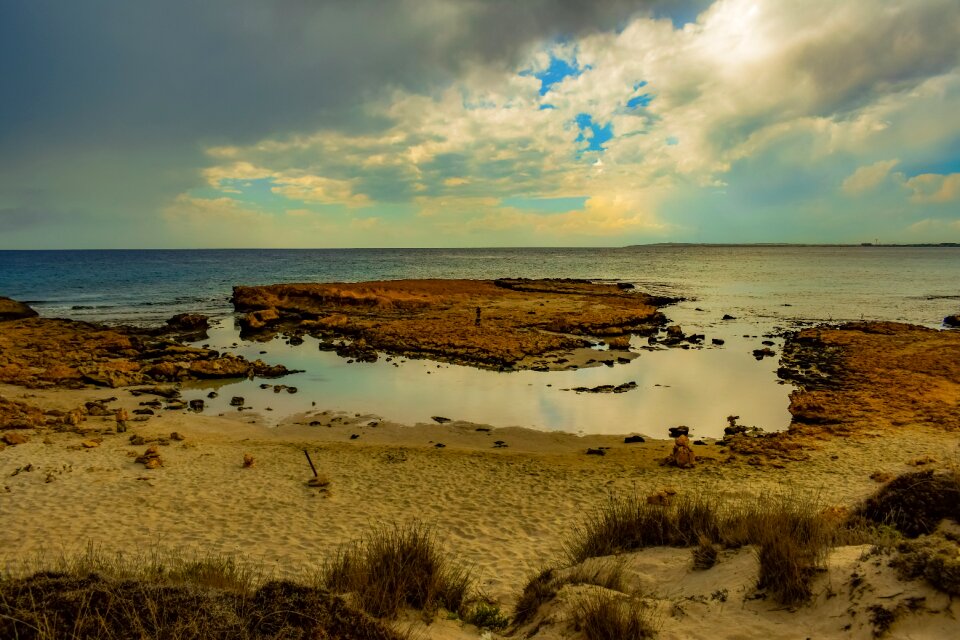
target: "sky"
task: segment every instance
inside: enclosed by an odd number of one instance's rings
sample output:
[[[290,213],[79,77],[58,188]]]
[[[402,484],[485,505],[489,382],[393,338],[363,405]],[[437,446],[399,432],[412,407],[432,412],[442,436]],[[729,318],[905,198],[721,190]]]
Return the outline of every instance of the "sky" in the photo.
[[[960,242],[960,0],[594,0],[229,0],[134,2],[127,0],[5,0],[0,3],[0,249],[91,248],[612,246],[664,242]]]

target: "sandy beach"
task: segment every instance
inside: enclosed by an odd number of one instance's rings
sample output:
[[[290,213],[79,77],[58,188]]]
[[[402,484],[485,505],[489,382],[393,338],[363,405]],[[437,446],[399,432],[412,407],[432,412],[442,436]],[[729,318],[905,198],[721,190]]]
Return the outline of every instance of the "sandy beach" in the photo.
[[[83,427],[102,431],[102,443],[91,449],[80,444],[94,434],[52,433],[0,452],[0,497],[5,525],[0,536],[3,565],[9,570],[36,561],[37,555],[79,554],[90,544],[108,553],[136,554],[151,550],[238,556],[282,577],[309,578],[337,545],[356,540],[378,523],[420,520],[436,528],[453,554],[474,569],[485,591],[508,610],[531,574],[562,559],[564,542],[586,511],[599,507],[611,494],[630,492],[647,495],[669,487],[683,493],[736,498],[785,493],[817,497],[825,505],[850,505],[878,488],[870,476],[875,470],[896,474],[916,469],[908,463],[924,458],[947,464],[957,459],[956,436],[928,429],[831,439],[820,444],[805,462],[775,466],[720,462],[721,455],[704,452],[696,469],[683,470],[658,464],[673,444],[665,440],[625,445],[621,437],[580,437],[512,429],[477,431],[482,425],[460,424],[406,426],[384,423],[368,428],[372,416],[343,416],[334,427],[288,424],[272,429],[234,419],[168,412],[145,423],[135,423],[130,432],[148,439],[180,434],[185,438],[160,447],[163,468],[148,470],[133,461],[146,447],[130,445],[128,434],[113,434],[113,418],[89,419]],[[99,390],[30,392],[4,385],[0,394],[46,407],[65,408],[113,395]],[[328,493],[305,485],[311,474],[302,449],[331,481]],[[134,409],[139,400],[121,392],[118,404]],[[587,447],[610,446],[606,456],[585,455]],[[255,458],[252,468],[242,467],[247,452]],[[495,440],[507,441],[508,448],[491,449]],[[723,588],[725,578],[716,575],[716,589]],[[333,415],[308,417],[328,422]]]

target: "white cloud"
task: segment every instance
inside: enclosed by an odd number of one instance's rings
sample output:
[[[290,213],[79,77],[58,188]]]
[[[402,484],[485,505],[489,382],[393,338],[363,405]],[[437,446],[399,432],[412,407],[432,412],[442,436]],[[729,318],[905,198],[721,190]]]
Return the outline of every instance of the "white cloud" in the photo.
[[[912,190],[911,200],[920,203],[944,203],[960,201],[960,172],[946,175],[934,174],[921,174],[907,180],[905,186]]]
[[[891,170],[898,164],[899,160],[893,159],[894,160],[879,161],[870,165],[860,167],[852,174],[843,181],[841,187],[844,192],[849,195],[857,195],[874,189],[886,180]]]
[[[736,167],[746,162],[775,168],[777,181],[818,172],[831,177],[803,195],[823,199],[817,210],[843,210],[848,204],[836,199],[836,182],[843,174],[842,194],[865,195],[882,186],[896,166],[921,166],[930,150],[960,130],[960,14],[955,0],[908,1],[834,0],[718,0],[693,23],[679,30],[669,21],[639,17],[617,32],[602,32],[554,46],[552,53],[570,60],[575,54],[583,72],[552,86],[546,96],[539,96],[539,79],[519,75],[520,69],[544,70],[549,61],[549,50],[540,44],[517,69],[471,66],[451,87],[425,95],[396,91],[387,99],[362,106],[371,115],[392,123],[380,132],[353,134],[331,130],[308,132],[243,147],[216,147],[207,152],[223,164],[205,170],[204,179],[221,190],[236,188],[236,180],[273,179],[273,192],[294,200],[353,208],[396,202],[412,204],[424,229],[494,231],[514,228],[558,235],[653,235],[675,227],[658,210],[668,195],[729,187]],[[958,178],[926,174],[906,181],[913,206],[956,200]],[[583,210],[547,215],[501,205],[511,197],[587,197]],[[589,113],[598,127],[611,124],[614,134],[603,153],[585,152],[575,120],[579,113]],[[653,97],[646,108],[627,109],[626,101],[645,92]],[[706,209],[699,215],[706,220],[715,213]]]

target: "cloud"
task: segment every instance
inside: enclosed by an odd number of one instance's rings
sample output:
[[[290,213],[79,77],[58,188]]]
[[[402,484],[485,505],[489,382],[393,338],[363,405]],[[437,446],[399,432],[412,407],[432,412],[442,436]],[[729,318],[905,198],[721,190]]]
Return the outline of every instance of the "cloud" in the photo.
[[[888,176],[891,170],[897,165],[899,161],[895,159],[893,160],[879,161],[870,165],[860,167],[852,174],[844,180],[841,186],[842,191],[849,195],[857,195],[874,189],[880,185]]]
[[[928,174],[918,175],[906,181],[905,186],[912,190],[911,201],[919,203],[928,203],[939,204],[960,201],[960,172],[948,175]]]
[[[301,216],[303,222],[354,227],[361,207],[380,220],[363,239],[391,243],[402,228],[407,243],[459,243],[467,232],[511,242],[510,229],[529,240],[584,237],[629,242],[671,234],[703,234],[701,241],[743,231],[788,240],[803,229],[805,240],[827,240],[882,224],[902,229],[928,214],[921,210],[956,199],[954,176],[960,135],[960,9],[954,0],[810,0],[724,0],[682,3],[610,1],[399,0],[395,3],[221,0],[200,3],[172,0],[160,7],[103,0],[103,14],[64,1],[40,0],[0,8],[0,60],[27,60],[29,64],[8,64],[0,81],[9,99],[0,103],[0,205],[28,209],[19,188],[42,189],[48,202],[150,221],[159,208],[172,221],[258,214],[273,222],[270,238],[281,238],[286,211],[323,209],[323,217]],[[581,209],[546,213],[502,204],[540,198],[585,200]],[[357,237],[330,232],[325,243]],[[861,206],[853,210],[844,196],[853,195]],[[883,189],[886,181],[909,189]]]

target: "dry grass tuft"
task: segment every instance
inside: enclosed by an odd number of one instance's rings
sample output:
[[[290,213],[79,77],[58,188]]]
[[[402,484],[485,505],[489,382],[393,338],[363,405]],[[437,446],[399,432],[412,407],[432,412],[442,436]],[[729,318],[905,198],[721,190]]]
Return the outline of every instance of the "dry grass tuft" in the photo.
[[[567,585],[591,585],[614,591],[624,591],[623,562],[616,560],[595,563],[591,568],[582,563],[567,573],[561,573],[552,568],[545,568],[530,578],[517,601],[511,625],[516,628],[530,621],[544,604],[553,599],[561,588]]]
[[[404,607],[430,611],[443,607],[456,613],[470,599],[473,581],[469,571],[449,561],[442,550],[441,545],[433,531],[421,523],[414,523],[406,526],[385,526],[374,529],[366,538],[342,548],[324,569],[322,579],[325,586],[336,593],[351,593],[363,610],[377,617],[394,616]]]
[[[586,596],[578,602],[573,614],[575,629],[581,631],[587,640],[641,640],[654,637],[656,633],[649,610],[640,602],[635,599],[615,595],[598,589],[596,592]]]
[[[624,496],[613,496],[598,510],[589,515],[583,524],[577,527],[565,546],[568,557],[574,563],[582,562],[588,558],[604,556],[656,546],[689,546],[697,542],[702,535],[711,538],[718,536],[720,524],[715,506],[710,502],[697,498],[681,497],[666,505],[649,504],[646,499],[634,494]]]
[[[572,562],[579,563],[591,557],[611,555],[654,546],[696,547],[694,554],[694,568],[705,569],[713,565],[719,554],[714,544],[730,546],[755,545],[760,565],[758,587],[768,591],[783,604],[796,604],[810,597],[810,580],[823,565],[834,536],[833,521],[822,514],[814,501],[765,496],[754,503],[740,502],[721,505],[699,498],[680,497],[668,505],[653,505],[635,495],[613,497],[600,509],[589,516],[567,543],[567,554]]]
[[[57,571],[39,571],[23,578],[0,577],[0,637],[22,640],[58,640],[64,638],[81,638],[93,640],[118,640],[138,637],[177,640],[253,640],[334,637],[344,640],[403,640],[404,636],[364,614],[349,608],[342,600],[318,588],[277,581],[262,583],[261,577],[234,560],[221,557],[185,559],[174,556],[164,559],[159,554],[130,560],[89,551],[85,555],[61,562]]]

